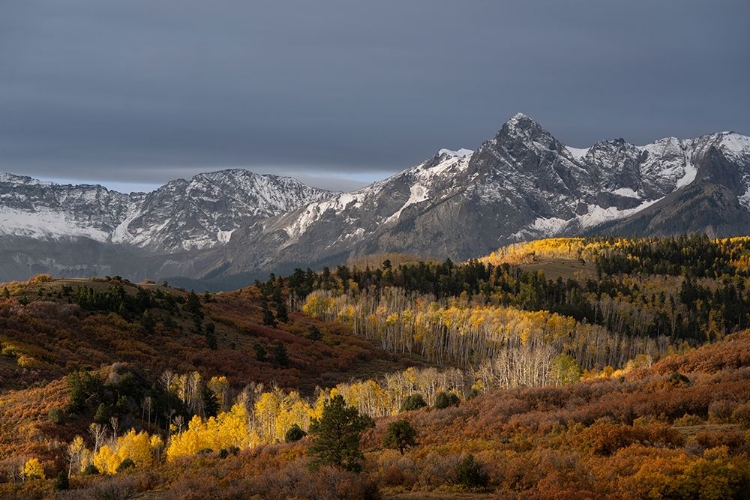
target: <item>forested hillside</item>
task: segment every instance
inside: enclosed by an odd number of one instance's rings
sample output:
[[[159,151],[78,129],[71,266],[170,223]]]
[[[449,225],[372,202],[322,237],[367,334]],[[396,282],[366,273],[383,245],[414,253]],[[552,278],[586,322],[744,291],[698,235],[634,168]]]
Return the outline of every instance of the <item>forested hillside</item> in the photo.
[[[116,277],[96,280],[57,280],[41,275],[29,282],[0,285],[0,430],[0,496],[23,498],[126,498],[143,493],[148,498],[291,498],[417,498],[453,498],[460,493],[480,498],[740,498],[750,487],[750,335],[746,332],[749,310],[750,238],[723,240],[687,237],[674,239],[554,239],[505,247],[484,259],[464,263],[428,262],[390,256],[317,272],[300,270],[232,293],[198,294],[150,282],[136,285]],[[350,427],[352,437],[333,439],[326,428]]]

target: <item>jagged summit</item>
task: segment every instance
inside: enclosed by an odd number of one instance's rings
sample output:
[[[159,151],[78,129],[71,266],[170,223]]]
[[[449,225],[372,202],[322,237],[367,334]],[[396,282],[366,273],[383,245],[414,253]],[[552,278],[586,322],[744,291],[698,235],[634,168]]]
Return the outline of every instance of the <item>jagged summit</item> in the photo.
[[[100,186],[59,184],[8,174],[0,175],[0,235],[30,237],[36,239],[56,240],[77,237],[89,238],[97,242],[136,246],[150,251],[169,252],[213,247],[226,243],[234,230],[254,218],[264,218],[287,212],[312,201],[326,197],[333,193],[306,186],[293,178],[261,175],[242,169],[234,169],[199,174],[188,180],[178,178],[149,193],[123,194]]]
[[[518,113],[505,122],[495,137],[475,149],[442,149],[421,163],[351,193],[332,193],[310,188],[291,178],[256,174],[242,169],[209,172],[169,183],[148,194],[124,195],[100,187],[51,185],[10,174],[0,175],[0,244],[0,280],[20,278],[40,272],[64,275],[120,274],[134,279],[182,276],[215,280],[255,272],[255,276],[307,267],[334,266],[351,257],[392,252],[462,260],[487,254],[505,244],[543,237],[587,234],[656,235],[704,232],[718,237],[750,233],[750,138],[730,131],[690,139],[664,138],[639,147],[620,139],[600,141],[587,148],[569,148],[526,114]]]

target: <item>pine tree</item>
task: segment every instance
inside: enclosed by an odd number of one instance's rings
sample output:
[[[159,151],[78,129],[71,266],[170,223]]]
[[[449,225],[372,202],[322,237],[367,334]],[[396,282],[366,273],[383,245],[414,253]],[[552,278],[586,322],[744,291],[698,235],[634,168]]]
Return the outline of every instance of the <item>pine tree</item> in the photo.
[[[257,343],[253,345],[253,349],[255,350],[256,355],[256,359],[261,362],[265,362],[267,358],[267,352],[265,348],[262,344],[258,343]]]
[[[277,323],[273,313],[270,309],[267,302],[265,300],[262,304],[263,314],[263,324],[267,326],[271,326],[275,328],[277,325]]]
[[[286,347],[283,342],[276,342],[274,349],[274,361],[277,365],[282,366],[287,366],[289,362],[288,357],[287,351]]]
[[[288,311],[286,306],[284,302],[282,301],[278,302],[276,315],[276,319],[280,321],[285,323],[289,321]]]
[[[387,448],[398,449],[402,456],[406,448],[409,447],[414,446],[418,443],[416,439],[418,435],[417,431],[413,428],[408,420],[402,419],[388,425],[387,432],[382,445]]]
[[[213,417],[217,416],[220,409],[220,404],[216,395],[210,388],[204,387],[201,392],[201,397],[203,405],[204,414],[205,418]]]
[[[344,398],[340,395],[336,395],[329,401],[325,402],[321,418],[312,420],[309,431],[313,439],[307,453],[312,457],[310,464],[311,470],[317,470],[320,466],[329,465],[342,468],[349,471],[356,472],[361,471],[361,462],[363,456],[360,450],[360,441],[362,433],[373,425],[372,419],[365,415],[360,415],[356,407],[347,407]]]
[[[205,326],[205,337],[207,346],[212,350],[217,350],[218,346],[217,338],[215,334],[215,323],[207,323]]]

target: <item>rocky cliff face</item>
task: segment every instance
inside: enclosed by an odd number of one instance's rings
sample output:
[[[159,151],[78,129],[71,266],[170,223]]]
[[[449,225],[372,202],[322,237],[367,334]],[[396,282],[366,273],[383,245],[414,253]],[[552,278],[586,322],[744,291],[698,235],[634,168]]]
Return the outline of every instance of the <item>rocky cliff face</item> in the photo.
[[[503,244],[549,236],[605,233],[661,235],[705,231],[717,236],[748,233],[745,222],[750,204],[750,138],[730,133],[714,134],[691,140],[663,139],[645,146],[635,146],[622,140],[602,141],[587,149],[568,148],[526,115],[518,114],[505,123],[495,138],[482,144],[475,152],[443,150],[421,164],[364,189],[310,205],[293,212],[241,229],[228,245],[222,264],[228,274],[250,269],[270,269],[280,266],[335,263],[349,257],[382,252],[403,252],[461,260],[487,254]],[[631,218],[639,214],[661,214],[653,225],[631,222]],[[700,187],[710,183],[713,202],[698,202],[708,196]]]
[[[304,186],[291,179],[257,175],[241,170],[202,174],[189,181],[176,180],[149,194],[122,195],[97,186],[56,186],[8,175],[0,178],[0,250],[17,270],[48,267],[56,273],[80,272],[73,250],[80,240],[90,241],[88,259],[100,263],[85,272],[113,269],[125,262],[138,261],[137,272],[152,277],[177,276],[211,279],[340,263],[350,257],[383,252],[406,252],[431,257],[461,260],[484,255],[507,243],[550,236],[587,234],[658,235],[704,232],[716,237],[750,233],[750,137],[724,132],[689,140],[666,138],[641,147],[619,140],[601,141],[586,149],[568,148],[526,115],[518,114],[506,122],[496,136],[475,150],[442,150],[419,165],[352,193],[327,193]],[[39,247],[55,240],[55,256],[61,253],[60,241],[70,241],[70,258],[45,260]],[[37,250],[21,251],[19,245]]]

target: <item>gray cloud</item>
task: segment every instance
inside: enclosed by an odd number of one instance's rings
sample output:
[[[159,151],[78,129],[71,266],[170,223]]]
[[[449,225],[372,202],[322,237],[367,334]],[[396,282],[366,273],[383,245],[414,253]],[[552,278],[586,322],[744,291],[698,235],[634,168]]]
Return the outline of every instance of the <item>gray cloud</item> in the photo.
[[[750,134],[750,36],[747,29],[750,7],[746,1],[535,1],[523,2],[419,0],[374,2],[283,0],[276,2],[130,0],[126,2],[24,0],[3,5],[0,21],[0,171],[64,179],[157,183],[207,170],[235,167],[297,176],[328,187],[345,188],[413,165],[441,148],[477,147],[518,110],[531,115],[565,143],[584,147],[599,139],[621,137],[640,144],[668,135],[687,137],[728,129]]]

